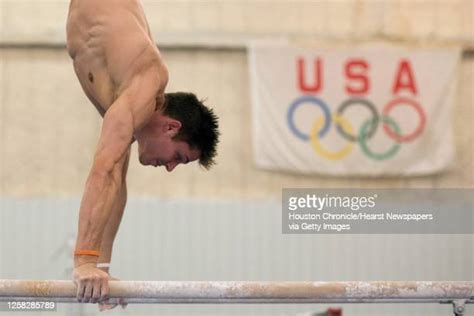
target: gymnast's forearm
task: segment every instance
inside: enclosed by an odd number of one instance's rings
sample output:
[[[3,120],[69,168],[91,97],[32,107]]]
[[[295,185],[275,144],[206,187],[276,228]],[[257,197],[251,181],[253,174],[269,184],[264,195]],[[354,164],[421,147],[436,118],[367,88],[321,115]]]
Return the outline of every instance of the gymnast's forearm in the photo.
[[[112,214],[112,206],[117,198],[122,184],[119,170],[117,165],[108,170],[104,168],[93,166],[87,181],[80,209],[78,235],[76,243],[76,250],[99,250],[101,246],[106,225]],[[98,258],[94,256],[83,255],[79,256],[75,256],[74,261],[75,267],[85,263],[96,263]]]
[[[127,189],[125,181],[123,181],[119,191],[118,197],[114,202],[112,208],[112,214],[107,222],[103,236],[101,245],[100,250],[100,256],[97,263],[110,263],[111,261],[113,246],[114,241],[120,225],[125,208],[127,199]],[[102,268],[105,272],[109,272],[109,268],[106,267]]]

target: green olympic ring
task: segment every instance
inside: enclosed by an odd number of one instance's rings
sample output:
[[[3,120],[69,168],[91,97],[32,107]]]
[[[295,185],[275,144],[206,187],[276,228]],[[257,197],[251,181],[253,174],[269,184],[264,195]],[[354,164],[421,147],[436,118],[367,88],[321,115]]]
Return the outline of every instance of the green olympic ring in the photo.
[[[399,150],[401,146],[400,143],[395,143],[390,149],[385,152],[381,153],[376,153],[371,150],[368,146],[366,140],[368,135],[367,132],[369,125],[378,124],[380,119],[368,119],[361,127],[359,133],[359,141],[362,151],[369,157],[375,160],[383,160],[388,159],[394,156]],[[401,131],[399,125],[391,118],[384,115],[381,119],[383,123],[391,126],[395,131],[397,135],[401,135]]]

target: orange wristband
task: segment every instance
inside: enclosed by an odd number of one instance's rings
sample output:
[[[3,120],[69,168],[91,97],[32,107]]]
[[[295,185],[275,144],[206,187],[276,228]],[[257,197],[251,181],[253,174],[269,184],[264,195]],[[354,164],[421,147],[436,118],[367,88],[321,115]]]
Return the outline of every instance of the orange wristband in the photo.
[[[100,252],[95,250],[75,250],[74,253],[75,256],[86,255],[91,256],[100,257]]]

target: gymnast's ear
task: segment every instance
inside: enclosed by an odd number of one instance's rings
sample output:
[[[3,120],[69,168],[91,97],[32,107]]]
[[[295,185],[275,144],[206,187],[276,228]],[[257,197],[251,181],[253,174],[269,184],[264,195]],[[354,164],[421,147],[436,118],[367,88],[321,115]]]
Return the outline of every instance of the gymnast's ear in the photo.
[[[164,128],[164,132],[168,135],[172,137],[174,137],[178,134],[180,130],[182,125],[181,122],[175,119],[168,117],[164,117],[165,121],[164,125],[163,123]]]

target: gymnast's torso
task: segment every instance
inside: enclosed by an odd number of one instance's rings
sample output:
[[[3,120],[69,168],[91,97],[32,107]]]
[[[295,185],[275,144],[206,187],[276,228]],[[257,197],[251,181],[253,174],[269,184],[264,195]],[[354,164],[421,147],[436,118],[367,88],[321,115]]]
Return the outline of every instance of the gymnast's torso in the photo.
[[[94,105],[102,116],[126,87],[136,73],[147,68],[155,68],[163,80],[158,88],[157,104],[164,100],[164,90],[167,80],[167,69],[163,63],[159,52],[151,36],[144,12],[139,0],[71,0],[67,24],[67,46],[68,52],[74,62],[74,70],[86,95]]]

